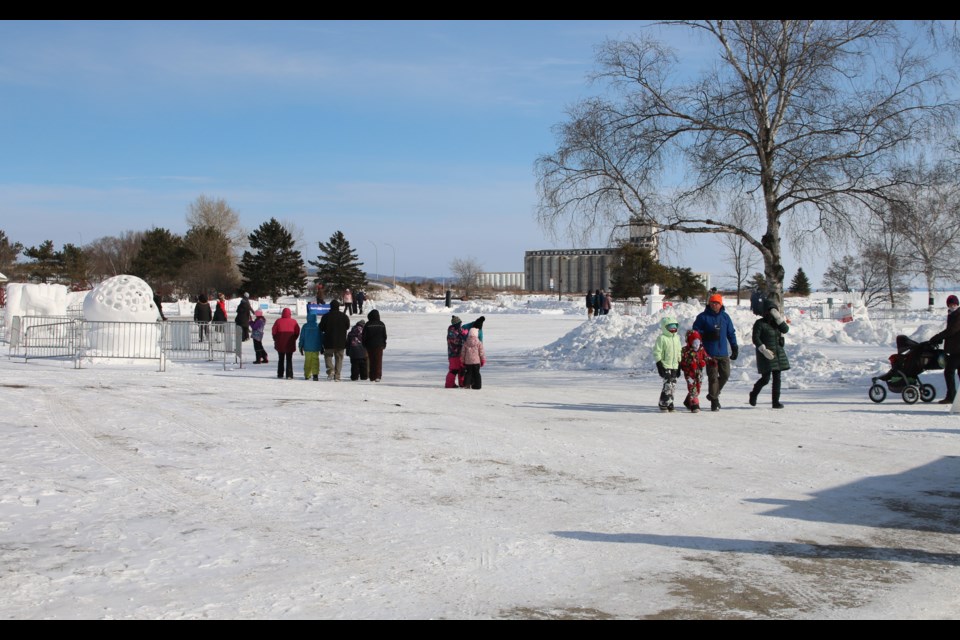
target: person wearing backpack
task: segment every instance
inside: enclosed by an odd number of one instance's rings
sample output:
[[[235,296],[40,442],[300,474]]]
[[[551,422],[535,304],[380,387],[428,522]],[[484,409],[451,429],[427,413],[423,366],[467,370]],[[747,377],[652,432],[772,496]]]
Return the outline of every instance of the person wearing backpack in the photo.
[[[350,379],[353,381],[368,379],[369,365],[366,349],[364,348],[362,340],[366,320],[360,319],[349,332],[347,338],[347,355],[350,360]]]

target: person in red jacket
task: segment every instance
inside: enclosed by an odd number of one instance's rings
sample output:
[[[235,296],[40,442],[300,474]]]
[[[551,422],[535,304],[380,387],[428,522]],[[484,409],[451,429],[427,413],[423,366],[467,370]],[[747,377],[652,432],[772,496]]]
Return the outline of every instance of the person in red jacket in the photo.
[[[297,344],[300,332],[300,326],[293,318],[289,308],[284,308],[279,319],[275,321],[272,330],[275,348],[278,353],[278,367],[277,378],[294,379],[292,360],[293,353],[297,350]]]

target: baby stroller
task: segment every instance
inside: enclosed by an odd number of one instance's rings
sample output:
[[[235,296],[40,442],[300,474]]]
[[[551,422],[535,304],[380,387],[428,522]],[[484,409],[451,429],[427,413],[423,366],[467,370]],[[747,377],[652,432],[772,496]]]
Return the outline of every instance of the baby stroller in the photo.
[[[898,335],[896,339],[897,353],[890,356],[891,370],[882,376],[872,378],[872,385],[867,393],[873,402],[879,403],[884,401],[887,395],[887,389],[894,393],[900,393],[904,402],[908,404],[914,404],[919,400],[930,402],[936,398],[936,390],[934,386],[920,380],[920,372],[943,369],[946,363],[946,357],[943,350],[932,346],[927,342],[917,342],[904,335]]]

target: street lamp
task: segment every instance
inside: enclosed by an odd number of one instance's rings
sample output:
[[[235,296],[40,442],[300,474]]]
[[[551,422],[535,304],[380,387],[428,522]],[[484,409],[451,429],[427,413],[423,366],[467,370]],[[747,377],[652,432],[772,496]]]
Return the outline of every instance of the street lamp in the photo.
[[[380,277],[378,263],[378,252],[377,245],[372,241],[367,240],[374,246],[375,252],[375,266],[377,274],[377,278],[379,281]]]
[[[396,254],[395,249],[390,243],[385,243],[385,247],[386,246],[390,247],[393,253],[393,287],[396,288]]]
[[[558,261],[558,277],[559,281],[558,292],[558,302],[562,301],[563,270],[563,265],[567,258],[563,256],[561,256]]]

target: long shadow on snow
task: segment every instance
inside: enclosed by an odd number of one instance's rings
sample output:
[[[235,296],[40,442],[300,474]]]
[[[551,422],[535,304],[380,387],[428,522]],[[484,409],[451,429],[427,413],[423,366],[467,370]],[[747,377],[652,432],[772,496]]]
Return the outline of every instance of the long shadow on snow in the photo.
[[[673,548],[683,548],[704,551],[746,553],[814,559],[848,559],[903,562],[960,566],[960,554],[933,552],[916,549],[907,549],[888,547],[866,547],[847,545],[814,544],[785,542],[742,540],[727,538],[714,538],[698,536],[678,536],[632,533],[606,533],[583,531],[552,531],[555,536],[591,542],[647,544]]]

